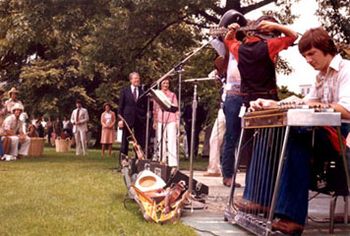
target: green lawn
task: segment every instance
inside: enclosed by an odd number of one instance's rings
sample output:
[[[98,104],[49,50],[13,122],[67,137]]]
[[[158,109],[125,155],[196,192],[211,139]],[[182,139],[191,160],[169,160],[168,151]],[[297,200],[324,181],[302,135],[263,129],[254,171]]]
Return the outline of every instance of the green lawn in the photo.
[[[98,150],[89,150],[89,156],[85,158],[75,156],[73,152],[66,154],[58,154],[51,148],[45,148],[45,155],[40,158],[28,158],[11,162],[0,162],[0,235],[168,235],[182,236],[187,235],[196,235],[192,229],[181,224],[169,225],[160,225],[144,222],[136,204],[130,201],[126,202],[127,209],[122,205],[126,191],[121,174],[114,171],[116,159],[108,158],[101,161]],[[206,165],[206,161],[199,161],[196,165],[201,169]],[[181,165],[188,166],[188,161]]]

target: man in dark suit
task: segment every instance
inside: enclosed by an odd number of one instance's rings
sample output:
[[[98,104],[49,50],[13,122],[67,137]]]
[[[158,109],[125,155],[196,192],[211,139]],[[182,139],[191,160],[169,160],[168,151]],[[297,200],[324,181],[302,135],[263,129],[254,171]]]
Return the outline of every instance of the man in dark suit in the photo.
[[[129,74],[130,85],[122,89],[120,94],[119,101],[119,105],[118,112],[125,120],[129,126],[131,130],[133,130],[136,140],[143,150],[144,149],[145,143],[146,117],[147,108],[146,97],[140,98],[144,92],[140,86],[140,76],[137,72],[133,72]],[[127,138],[131,135],[130,134],[122,120],[121,119],[118,123],[119,128],[123,128],[123,133],[121,146],[120,151],[120,158],[123,154],[128,156],[128,148],[129,142]]]

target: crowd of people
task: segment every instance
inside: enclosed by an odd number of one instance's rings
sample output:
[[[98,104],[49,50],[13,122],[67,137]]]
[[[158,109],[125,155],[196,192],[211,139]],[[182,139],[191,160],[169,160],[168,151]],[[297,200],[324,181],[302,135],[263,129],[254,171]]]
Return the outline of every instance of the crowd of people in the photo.
[[[42,115],[38,115],[32,118],[28,116],[28,115],[25,111],[23,103],[18,99],[19,91],[13,86],[7,93],[8,99],[1,103],[0,114],[0,135],[1,137],[0,154],[2,160],[14,160],[23,156],[27,156],[28,154],[30,142],[30,138],[34,138],[38,137],[43,138],[47,137],[47,142],[50,144],[54,144],[55,139],[58,137],[67,138],[72,137],[72,131],[73,125],[65,116],[62,121],[59,117],[55,120],[51,117],[43,117]],[[0,86],[0,99],[2,102],[7,92]]]

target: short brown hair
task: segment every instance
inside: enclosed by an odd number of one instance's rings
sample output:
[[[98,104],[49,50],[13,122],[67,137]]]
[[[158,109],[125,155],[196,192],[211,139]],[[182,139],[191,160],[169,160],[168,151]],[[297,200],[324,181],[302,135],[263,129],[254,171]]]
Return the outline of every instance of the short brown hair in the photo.
[[[326,30],[321,27],[317,27],[319,28],[314,28],[310,29],[304,33],[300,40],[298,44],[299,52],[302,54],[311,49],[311,48],[315,48],[320,50],[325,54],[329,54],[333,56],[337,55],[337,49],[332,39],[328,34]]]

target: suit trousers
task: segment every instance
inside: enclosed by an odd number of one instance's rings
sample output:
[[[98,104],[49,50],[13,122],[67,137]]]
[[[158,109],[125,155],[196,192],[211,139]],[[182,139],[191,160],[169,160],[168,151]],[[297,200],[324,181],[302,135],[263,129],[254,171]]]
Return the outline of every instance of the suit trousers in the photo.
[[[213,126],[210,138],[210,147],[209,158],[209,162],[207,170],[210,173],[221,173],[220,164],[221,147],[222,147],[224,136],[226,129],[226,121],[223,109],[219,108],[218,115]]]
[[[77,128],[74,134],[75,138],[76,146],[76,155],[86,155],[87,153],[87,132],[84,130],[80,130],[82,129]]]
[[[169,123],[163,124],[163,134],[162,133],[162,123],[158,123],[157,130],[158,155],[162,157],[161,161],[168,164],[168,166],[173,167],[178,167],[177,148],[177,133],[176,122],[171,122]],[[160,144],[162,140],[163,144]],[[162,150],[162,156],[161,153],[161,148]],[[163,135],[163,138],[161,138],[162,136]]]

